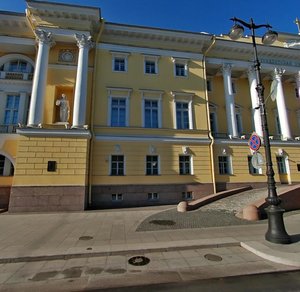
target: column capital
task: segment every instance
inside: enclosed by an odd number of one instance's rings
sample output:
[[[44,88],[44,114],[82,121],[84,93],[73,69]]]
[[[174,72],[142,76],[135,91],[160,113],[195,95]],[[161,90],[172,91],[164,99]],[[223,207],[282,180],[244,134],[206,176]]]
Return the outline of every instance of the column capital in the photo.
[[[95,45],[94,44],[92,41],[92,37],[90,36],[88,36],[84,34],[76,34],[74,35],[77,42],[77,47],[78,45],[79,49],[84,48],[90,49],[91,48]]]
[[[256,71],[254,66],[252,65],[248,67],[247,72],[248,78],[256,78]]]
[[[35,30],[36,38],[39,43],[46,44],[50,46],[54,45],[55,43],[52,36],[52,33],[41,29],[37,29]]]
[[[275,68],[273,74],[273,79],[276,79],[280,81],[281,79],[281,78],[285,72],[285,69],[279,68]]]
[[[222,70],[221,68],[223,74],[227,74],[229,75],[231,74],[232,64],[226,63],[225,62],[222,66]]]

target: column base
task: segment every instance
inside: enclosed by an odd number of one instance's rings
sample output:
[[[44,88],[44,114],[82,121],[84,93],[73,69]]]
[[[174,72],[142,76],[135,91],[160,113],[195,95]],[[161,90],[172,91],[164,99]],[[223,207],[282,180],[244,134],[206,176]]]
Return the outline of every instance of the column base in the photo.
[[[265,239],[270,242],[280,244],[289,244],[291,243],[291,239],[289,235],[287,233],[285,229],[283,218],[283,214],[285,210],[278,206],[273,205],[269,205],[265,210],[268,216],[268,228],[267,232],[265,236]]]

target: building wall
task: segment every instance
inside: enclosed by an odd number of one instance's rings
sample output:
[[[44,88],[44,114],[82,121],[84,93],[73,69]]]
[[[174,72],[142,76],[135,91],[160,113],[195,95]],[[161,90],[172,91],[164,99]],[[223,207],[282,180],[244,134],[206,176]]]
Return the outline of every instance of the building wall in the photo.
[[[22,211],[44,211],[49,209],[64,210],[84,210],[86,203],[86,189],[88,170],[88,155],[89,143],[88,139],[57,138],[41,137],[23,137],[19,142],[16,164],[16,168],[13,183],[9,207],[9,211],[13,212]],[[53,171],[49,171],[48,166],[49,161],[54,161],[56,164]]]

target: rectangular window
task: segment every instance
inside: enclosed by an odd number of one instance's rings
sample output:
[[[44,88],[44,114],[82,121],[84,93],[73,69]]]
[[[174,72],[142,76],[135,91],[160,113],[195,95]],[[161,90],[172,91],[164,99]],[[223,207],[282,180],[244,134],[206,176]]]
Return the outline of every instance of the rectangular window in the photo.
[[[154,155],[147,155],[146,158],[146,175],[158,175],[159,173],[158,160],[158,156]]]
[[[157,74],[156,63],[154,60],[145,60],[145,73],[150,74]]]
[[[179,158],[179,169],[180,175],[187,175],[191,174],[191,160],[189,155],[180,155]]]
[[[112,194],[112,201],[122,201],[123,199],[123,194]]]
[[[6,104],[4,120],[4,123],[5,125],[16,124],[18,123],[18,112],[19,108],[20,96],[16,95],[8,95],[7,97]]]
[[[189,129],[190,125],[189,116],[189,104],[186,102],[176,102],[176,117],[177,129]]]
[[[192,200],[193,198],[193,192],[189,191],[187,192],[182,192],[182,199],[185,200]]]
[[[157,193],[148,193],[148,200],[151,201],[158,201],[159,199],[159,194]]]
[[[210,92],[212,91],[212,81],[211,80],[207,80],[207,91]]]
[[[278,169],[279,174],[287,174],[286,164],[285,161],[285,157],[281,156],[278,156],[276,157]]]
[[[260,174],[260,173],[259,169],[253,167],[252,162],[252,157],[254,156],[249,155],[248,158],[248,166],[249,174]]]
[[[111,158],[111,175],[114,176],[119,176],[124,175],[124,156],[122,155],[112,155]]]
[[[145,113],[144,118],[144,124],[146,128],[158,128],[158,113],[159,111],[158,106],[158,101],[156,100],[145,100],[144,105],[144,109]]]
[[[219,156],[218,158],[219,174],[230,174],[230,164],[229,157],[227,156]]]
[[[126,66],[126,58],[124,57],[114,57],[113,60],[113,70],[116,71],[123,72],[127,71]]]
[[[217,124],[216,117],[216,113],[210,113],[210,121],[211,131],[213,135],[217,133]]]
[[[186,77],[187,75],[187,65],[186,65],[182,63],[175,63],[175,76],[177,76]]]
[[[126,98],[112,98],[111,103],[111,126],[114,127],[125,127],[126,125]]]

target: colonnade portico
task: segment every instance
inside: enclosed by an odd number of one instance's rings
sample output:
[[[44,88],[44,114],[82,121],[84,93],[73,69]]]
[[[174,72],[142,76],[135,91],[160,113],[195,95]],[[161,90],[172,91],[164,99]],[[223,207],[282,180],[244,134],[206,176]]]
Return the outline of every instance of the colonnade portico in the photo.
[[[231,67],[233,67],[229,64],[223,64],[222,68],[224,85],[226,108],[227,125],[228,129],[228,134],[232,137],[238,137],[237,123],[236,121],[235,104],[234,95],[232,86],[231,71]]]
[[[267,69],[271,78],[276,81],[274,89],[274,95],[276,95],[276,102],[280,126],[281,138],[285,140],[293,139],[291,131],[288,113],[282,80],[283,73],[285,75],[285,70],[281,68],[272,68],[267,68]],[[235,64],[223,63],[221,69],[223,77],[224,89],[224,95],[226,108],[227,134],[231,137],[238,137],[237,122],[235,108],[235,94],[232,87],[232,72],[235,68]],[[256,74],[255,70],[252,66],[247,69],[247,73],[249,85],[249,90],[251,98],[251,104],[253,124],[253,129],[259,136],[263,136],[262,132],[261,113],[260,115],[258,95],[256,88],[257,86]],[[300,71],[295,73],[296,89],[300,95]]]
[[[38,45],[38,49],[32,89],[32,94],[30,103],[29,114],[27,125],[29,127],[41,127],[43,123],[43,116],[46,88],[49,54],[50,48],[55,44],[54,40],[55,36],[50,32],[45,31],[47,30],[36,29],[35,32]],[[79,49],[75,89],[74,102],[72,128],[81,128],[85,125],[86,113],[87,86],[88,66],[88,58],[89,50],[93,45],[90,35],[76,33],[72,36],[76,42]]]

